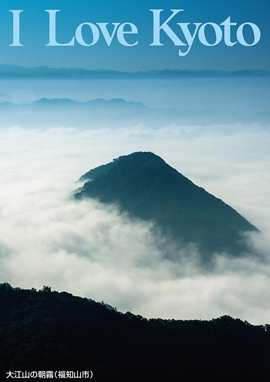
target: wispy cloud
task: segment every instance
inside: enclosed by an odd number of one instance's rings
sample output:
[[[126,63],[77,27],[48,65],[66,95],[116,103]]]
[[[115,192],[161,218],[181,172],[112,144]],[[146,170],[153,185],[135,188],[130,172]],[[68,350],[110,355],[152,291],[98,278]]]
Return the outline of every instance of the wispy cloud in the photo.
[[[57,290],[65,290],[78,295],[105,301],[123,311],[130,310],[139,315],[182,318],[207,318],[228,314],[257,323],[270,322],[270,304],[269,227],[270,205],[269,201],[270,183],[269,169],[270,161],[269,149],[270,133],[258,125],[233,125],[204,127],[198,126],[169,126],[163,129],[154,130],[142,125],[127,129],[87,131],[82,132],[75,129],[24,130],[17,127],[0,131],[1,160],[0,223],[0,280],[25,288],[49,286]],[[92,200],[74,201],[71,193],[80,185],[74,182],[89,169],[108,162],[117,157],[135,151],[152,151],[193,181],[232,206],[261,230],[262,234],[255,234],[247,239],[264,253],[265,261],[261,262],[250,259],[233,259],[217,255],[215,272],[208,274],[200,272],[196,266],[196,248],[192,245],[184,249],[185,260],[178,265],[164,258],[160,239],[151,233],[151,225],[120,215],[115,207],[103,206]],[[167,250],[175,249],[167,246]]]

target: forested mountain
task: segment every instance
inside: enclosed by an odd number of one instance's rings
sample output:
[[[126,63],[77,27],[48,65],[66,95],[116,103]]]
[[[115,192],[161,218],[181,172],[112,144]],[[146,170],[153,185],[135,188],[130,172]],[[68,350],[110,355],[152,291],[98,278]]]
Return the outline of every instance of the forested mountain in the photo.
[[[58,293],[45,286],[41,291],[14,289],[7,284],[0,284],[0,380],[6,380],[7,371],[93,371],[93,381],[112,382],[138,381],[142,382],[157,381],[231,381],[266,381],[269,375],[270,341],[269,325],[261,326],[254,326],[246,322],[226,316],[208,321],[195,320],[191,321],[152,319],[146,319],[128,312],[124,314],[107,309],[105,305],[83,298],[73,296],[66,292]]]
[[[122,156],[110,163],[91,170],[81,177],[82,181],[88,180],[75,195],[77,199],[88,197],[97,199],[103,203],[114,203],[118,205],[121,211],[126,211],[131,215],[146,221],[153,221],[156,229],[161,230],[162,234],[175,241],[179,247],[192,243],[196,244],[202,256],[202,261],[206,263],[211,261],[211,255],[216,252],[236,256],[244,255],[250,252],[241,235],[244,232],[258,230],[232,208],[200,187],[197,186],[188,179],[166,163],[163,159],[150,152],[137,152],[129,155]]]

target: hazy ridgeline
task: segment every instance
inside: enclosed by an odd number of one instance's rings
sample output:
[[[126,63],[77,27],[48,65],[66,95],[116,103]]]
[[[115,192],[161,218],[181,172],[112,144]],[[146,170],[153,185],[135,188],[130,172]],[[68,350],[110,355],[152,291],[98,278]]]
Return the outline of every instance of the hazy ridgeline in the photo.
[[[143,123],[152,128],[163,127],[173,123],[193,125],[206,125],[220,123],[269,123],[270,118],[269,109],[269,92],[270,76],[257,76],[223,77],[219,75],[211,77],[204,73],[193,78],[153,78],[149,75],[144,77],[125,79],[104,78],[56,80],[48,79],[6,79],[2,76],[1,82],[0,107],[1,114],[0,118],[1,126],[9,126],[18,125],[26,127],[37,127],[48,128],[61,126],[88,129],[107,127],[111,128],[128,127]]]

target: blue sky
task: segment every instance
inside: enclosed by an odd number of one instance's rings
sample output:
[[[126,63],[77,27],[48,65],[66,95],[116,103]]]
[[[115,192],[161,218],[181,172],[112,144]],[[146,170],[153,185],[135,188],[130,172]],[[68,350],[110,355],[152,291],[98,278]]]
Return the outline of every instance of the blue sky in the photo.
[[[1,50],[0,64],[13,64],[31,67],[46,65],[52,67],[79,67],[89,69],[106,69],[132,71],[142,70],[177,69],[204,69],[215,70],[270,69],[270,29],[268,21],[270,14],[270,5],[264,0],[249,1],[235,0],[220,1],[212,0],[203,1],[195,0],[146,0],[142,2],[133,2],[121,0],[104,0],[99,2],[91,0],[45,0],[37,2],[33,0],[11,0],[0,5],[0,46]],[[197,34],[188,54],[179,58],[178,49],[163,30],[160,39],[163,46],[150,46],[153,41],[153,14],[149,9],[165,9],[161,14],[161,24],[171,15],[171,9],[181,9],[185,10],[175,16],[168,24],[178,37],[185,42],[179,33],[180,29],[176,23],[190,23],[189,28],[193,34],[194,23],[206,24],[210,22],[219,25],[230,16],[231,23],[238,23],[231,30],[231,41],[236,42],[236,31],[240,25],[246,22],[256,24],[262,34],[260,40],[255,46],[244,46],[238,42],[230,47],[225,45],[223,35],[219,44],[212,46],[205,46],[199,39]],[[74,39],[74,46],[46,46],[49,42],[49,13],[44,10],[59,10],[56,16],[56,40],[60,45],[71,41],[79,25],[83,23],[107,23],[110,34],[113,27],[112,23],[133,23],[136,27],[139,34],[125,35],[127,42],[131,44],[137,42],[135,46],[123,46],[117,39],[117,32],[109,47],[99,29],[99,38],[95,45],[89,46],[82,46]],[[23,46],[19,47],[11,47],[13,26],[12,22],[13,16],[9,10],[24,10],[20,15],[20,41]],[[88,26],[84,26],[81,32],[86,43],[92,43],[92,35]],[[244,26],[243,34],[248,44],[252,43],[253,37],[250,26]],[[207,26],[205,33],[210,45],[214,42],[213,27]]]

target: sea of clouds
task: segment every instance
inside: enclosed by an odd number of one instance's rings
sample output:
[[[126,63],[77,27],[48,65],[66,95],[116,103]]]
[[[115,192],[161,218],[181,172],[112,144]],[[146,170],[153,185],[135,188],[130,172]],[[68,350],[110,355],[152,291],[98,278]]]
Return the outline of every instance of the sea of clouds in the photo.
[[[67,291],[76,295],[106,302],[124,312],[128,310],[146,317],[155,317],[185,319],[209,319],[226,314],[257,324],[270,323],[270,151],[270,135],[269,126],[234,124],[233,125],[191,126],[172,125],[157,130],[141,125],[128,129],[124,128],[80,131],[76,129],[59,128],[42,131],[17,127],[0,129],[0,282],[8,282],[15,287],[41,289],[45,284],[58,291]],[[258,261],[252,258],[233,260],[223,256],[217,256],[215,269],[210,273],[200,271],[196,265],[196,248],[191,245],[183,250],[187,260],[176,264],[164,258],[160,244],[163,239],[152,235],[151,224],[120,215],[115,206],[105,206],[93,200],[74,201],[73,193],[81,184],[76,182],[80,176],[92,168],[109,162],[118,157],[136,151],[152,151],[194,182],[233,207],[262,232],[246,238],[263,254],[264,260]]]

